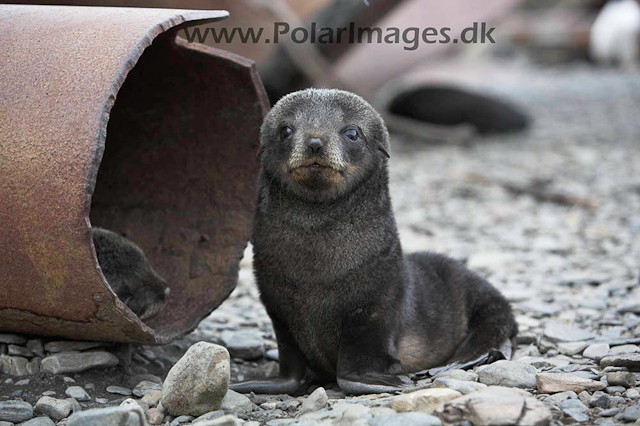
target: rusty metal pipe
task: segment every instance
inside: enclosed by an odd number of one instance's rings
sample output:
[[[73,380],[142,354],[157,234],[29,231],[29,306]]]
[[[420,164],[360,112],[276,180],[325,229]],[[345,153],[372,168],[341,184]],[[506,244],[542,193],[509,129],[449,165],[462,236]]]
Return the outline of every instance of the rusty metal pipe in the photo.
[[[255,154],[259,144],[259,126],[269,106],[253,62],[221,50],[190,43],[176,35],[186,26],[225,19],[225,11],[197,11],[57,6],[0,5],[0,303],[0,330],[81,339],[157,344],[166,343],[190,331],[228,296],[235,286],[239,262],[248,239],[258,170]],[[143,249],[156,270],[170,283],[171,297],[162,313],[146,325],[114,295],[99,267],[92,242],[91,225],[122,232]]]

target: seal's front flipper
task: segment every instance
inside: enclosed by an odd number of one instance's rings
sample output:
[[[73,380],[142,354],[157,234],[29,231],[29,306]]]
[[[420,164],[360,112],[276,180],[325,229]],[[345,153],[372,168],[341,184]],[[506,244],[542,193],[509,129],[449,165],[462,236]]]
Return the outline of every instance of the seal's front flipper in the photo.
[[[229,389],[241,393],[248,393],[253,392],[257,394],[297,394],[305,383],[303,381],[292,378],[288,379],[280,378],[274,378],[276,379],[250,381],[237,383],[229,385]]]
[[[413,383],[408,375],[398,375],[378,373],[365,373],[358,377],[346,378],[338,377],[337,382],[340,388],[347,394],[356,395],[378,393],[391,393],[401,391],[408,388],[413,387]]]

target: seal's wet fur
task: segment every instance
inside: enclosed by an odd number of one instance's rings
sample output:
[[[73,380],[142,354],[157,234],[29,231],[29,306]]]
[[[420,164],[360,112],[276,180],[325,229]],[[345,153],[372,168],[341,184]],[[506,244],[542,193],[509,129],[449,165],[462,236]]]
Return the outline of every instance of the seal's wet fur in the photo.
[[[518,331],[510,305],[494,287],[456,261],[439,254],[419,253],[403,256],[389,195],[387,163],[389,148],[389,135],[380,115],[358,95],[338,90],[310,89],[291,94],[281,99],[266,116],[261,132],[259,192],[252,237],[255,273],[261,298],[272,321],[277,338],[280,360],[280,377],[270,380],[232,384],[232,389],[243,392],[270,393],[296,393],[311,375],[323,381],[336,381],[345,392],[355,394],[396,390],[411,383],[407,374],[434,367],[486,361],[487,354],[508,344]],[[358,136],[354,141],[345,135],[353,136],[353,128]]]
[[[126,305],[143,321],[149,320],[156,316],[164,306],[169,292],[166,281],[154,270],[140,248],[129,240],[111,231],[105,229],[93,227],[93,242],[101,269],[111,288]]]

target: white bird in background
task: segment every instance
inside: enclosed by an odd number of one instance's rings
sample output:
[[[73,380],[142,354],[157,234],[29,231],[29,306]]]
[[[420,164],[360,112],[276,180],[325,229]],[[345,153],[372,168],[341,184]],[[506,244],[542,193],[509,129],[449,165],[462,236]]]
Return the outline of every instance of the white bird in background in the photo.
[[[640,17],[640,6],[636,0],[610,0],[601,10],[592,26],[590,34],[590,55],[596,62],[609,65],[618,65],[625,68],[635,68],[639,65]]]

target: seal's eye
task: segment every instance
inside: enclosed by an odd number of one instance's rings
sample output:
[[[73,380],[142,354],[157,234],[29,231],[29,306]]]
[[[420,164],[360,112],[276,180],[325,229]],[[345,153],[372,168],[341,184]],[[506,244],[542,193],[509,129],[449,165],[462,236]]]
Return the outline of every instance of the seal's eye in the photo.
[[[345,130],[344,135],[349,139],[354,142],[358,140],[359,138],[359,134],[357,130],[352,128]]]
[[[285,140],[286,139],[293,133],[293,129],[291,127],[287,126],[282,126],[279,131],[279,133],[281,140]]]

